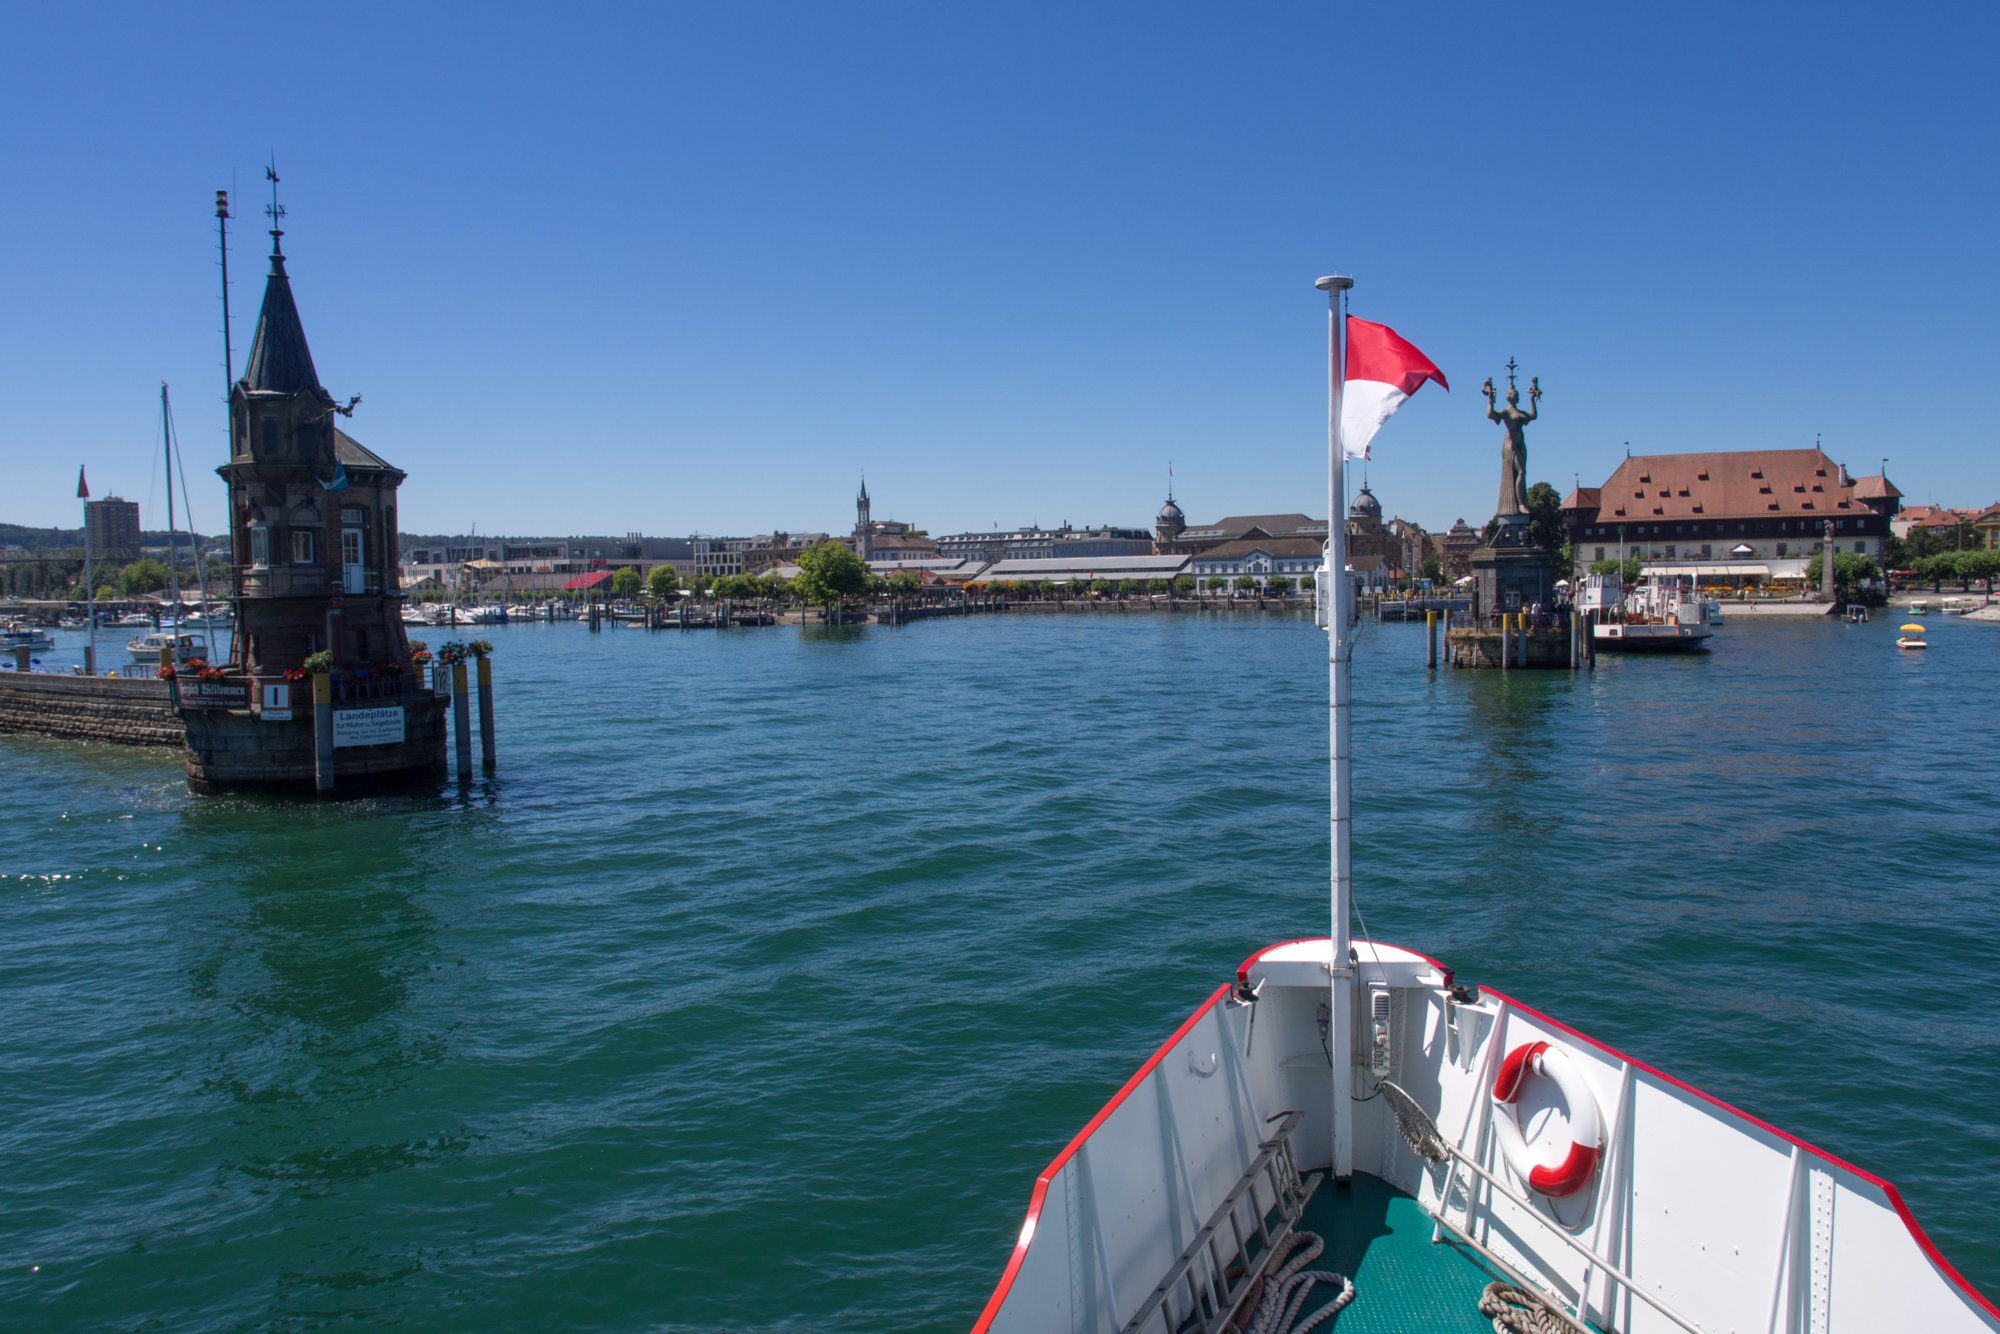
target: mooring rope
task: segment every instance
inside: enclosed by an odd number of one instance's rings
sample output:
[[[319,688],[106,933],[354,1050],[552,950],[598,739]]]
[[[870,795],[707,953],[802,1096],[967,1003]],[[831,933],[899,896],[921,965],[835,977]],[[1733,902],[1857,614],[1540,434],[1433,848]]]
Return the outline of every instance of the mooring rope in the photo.
[[[1490,1318],[1496,1334],[1577,1334],[1580,1327],[1540,1296],[1518,1286],[1495,1281],[1489,1283],[1483,1291],[1478,1303],[1480,1313]]]
[[[1354,1286],[1343,1274],[1328,1270],[1308,1270],[1304,1268],[1324,1252],[1324,1239],[1311,1232],[1294,1232],[1281,1244],[1274,1259],[1284,1266],[1266,1277],[1262,1297],[1243,1334],[1302,1334],[1334,1316],[1354,1299]],[[1322,1282],[1338,1285],[1341,1289],[1330,1302],[1299,1323],[1293,1324],[1315,1285]]]

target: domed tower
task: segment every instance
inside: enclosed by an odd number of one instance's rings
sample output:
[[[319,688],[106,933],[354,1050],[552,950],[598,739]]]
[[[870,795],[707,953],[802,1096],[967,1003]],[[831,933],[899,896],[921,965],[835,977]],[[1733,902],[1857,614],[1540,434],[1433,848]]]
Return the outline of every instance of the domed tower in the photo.
[[[1170,490],[1167,499],[1156,515],[1155,536],[1155,554],[1169,554],[1175,551],[1180,536],[1186,526],[1183,512],[1174,500]]]
[[[1382,513],[1380,503],[1364,483],[1350,507],[1348,517],[1351,531],[1366,533],[1379,532],[1382,527]]]

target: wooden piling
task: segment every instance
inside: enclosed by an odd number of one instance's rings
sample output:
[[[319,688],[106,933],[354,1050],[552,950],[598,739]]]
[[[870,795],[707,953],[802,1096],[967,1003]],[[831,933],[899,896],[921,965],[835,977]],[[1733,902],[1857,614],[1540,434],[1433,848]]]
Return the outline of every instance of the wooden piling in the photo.
[[[479,699],[481,763],[485,772],[493,772],[497,766],[492,676],[489,659],[484,655],[477,659],[477,684]]]
[[[1500,616],[1500,664],[1503,671],[1510,669],[1512,656],[1510,635],[1511,629],[1511,614],[1502,612]]]
[[[469,781],[471,774],[471,743],[468,677],[464,661],[452,663],[452,676],[455,747],[460,781]]]
[[[25,644],[15,646],[16,671],[27,674],[31,669],[31,648]]]
[[[1427,643],[1427,670],[1435,671],[1437,665],[1438,629],[1438,616],[1436,610],[1426,610]]]

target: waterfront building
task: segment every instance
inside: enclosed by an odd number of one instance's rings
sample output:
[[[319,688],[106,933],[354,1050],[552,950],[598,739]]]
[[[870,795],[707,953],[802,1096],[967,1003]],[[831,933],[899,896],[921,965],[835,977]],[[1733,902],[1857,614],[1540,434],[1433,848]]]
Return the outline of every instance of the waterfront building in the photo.
[[[938,556],[989,563],[1005,560],[1053,560],[1086,561],[1096,559],[1155,555],[1155,539],[1139,529],[1106,526],[1077,528],[1066,523],[1050,531],[1034,525],[1018,529],[940,535],[934,543]]]
[[[1183,527],[1171,544],[1174,552],[1192,555],[1204,552],[1228,543],[1250,540],[1270,540],[1292,538],[1309,538],[1323,544],[1329,535],[1326,523],[1301,514],[1277,514],[1228,516],[1213,523]]]
[[[1188,557],[1188,572],[1205,582],[1213,578],[1227,579],[1232,585],[1238,577],[1250,577],[1263,589],[1272,576],[1284,576],[1297,586],[1301,578],[1315,576],[1324,564],[1323,543],[1320,539],[1292,537],[1247,539],[1220,544]]]
[[[414,595],[420,590],[449,596],[461,594],[544,593],[562,590],[576,575],[631,565],[644,575],[657,565],[673,565],[683,576],[693,572],[694,540],[687,538],[653,538],[630,532],[622,537],[520,538],[455,539],[444,543],[413,546],[403,553],[398,573],[404,593]]]
[[[97,560],[126,562],[138,559],[141,547],[139,504],[112,495],[102,499],[85,501],[85,514],[88,546]]]
[[[1902,495],[1884,475],[1855,478],[1818,448],[1628,456],[1601,487],[1576,488],[1563,503],[1564,521],[1575,558],[1574,578],[1598,560],[1639,557],[1647,574],[1693,576],[1702,584],[1747,584],[1803,579],[1807,561],[1824,543],[1830,523],[1836,551],[1866,554],[1879,561]]]
[[[743,552],[743,568],[746,573],[761,574],[781,566],[794,565],[802,552],[819,543],[828,540],[829,535],[823,532],[791,532],[776,530],[753,536]]]
[[[1459,516],[1438,544],[1445,573],[1448,579],[1455,580],[1469,575],[1471,556],[1481,543],[1481,532],[1470,527],[1463,518]]]
[[[1008,558],[991,563],[976,575],[979,584],[1017,583],[1066,583],[1072,580],[1172,579],[1188,571],[1189,560],[1186,556],[1145,554],[1094,557],[1066,555],[1055,557]]]
[[[741,574],[746,571],[745,556],[753,539],[748,538],[707,536],[697,536],[692,539],[694,571],[696,576],[718,577]]]
[[[1942,540],[1942,544],[1957,550],[1969,545],[1973,539],[1972,528],[1982,517],[2000,507],[1951,508],[1932,504],[1904,506],[1891,523],[1895,535],[1906,540],[1918,532]]]

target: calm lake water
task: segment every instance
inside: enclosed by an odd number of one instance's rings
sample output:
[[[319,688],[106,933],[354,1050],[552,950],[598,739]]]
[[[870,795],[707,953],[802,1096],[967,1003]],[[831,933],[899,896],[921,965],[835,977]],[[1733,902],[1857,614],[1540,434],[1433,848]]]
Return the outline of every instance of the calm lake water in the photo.
[[[1170,1030],[1255,947],[1326,930],[1325,639],[1291,616],[983,617],[909,627],[590,634],[575,625],[494,628],[503,769],[466,789],[330,803],[188,797],[173,756],[0,737],[0,1323],[9,1328],[296,1328],[347,1320],[445,1329],[964,1330],[1003,1267],[1036,1173]],[[1421,627],[1370,626],[1357,654],[1357,899],[1374,935],[1429,952],[1899,1184],[1943,1251],[1989,1292],[2000,1290],[1997,941],[2000,937],[2000,626],[1938,622],[1928,654],[1897,654],[1893,617],[1867,626],[1731,623],[1705,659],[1603,662],[1594,674],[1423,672]]]

